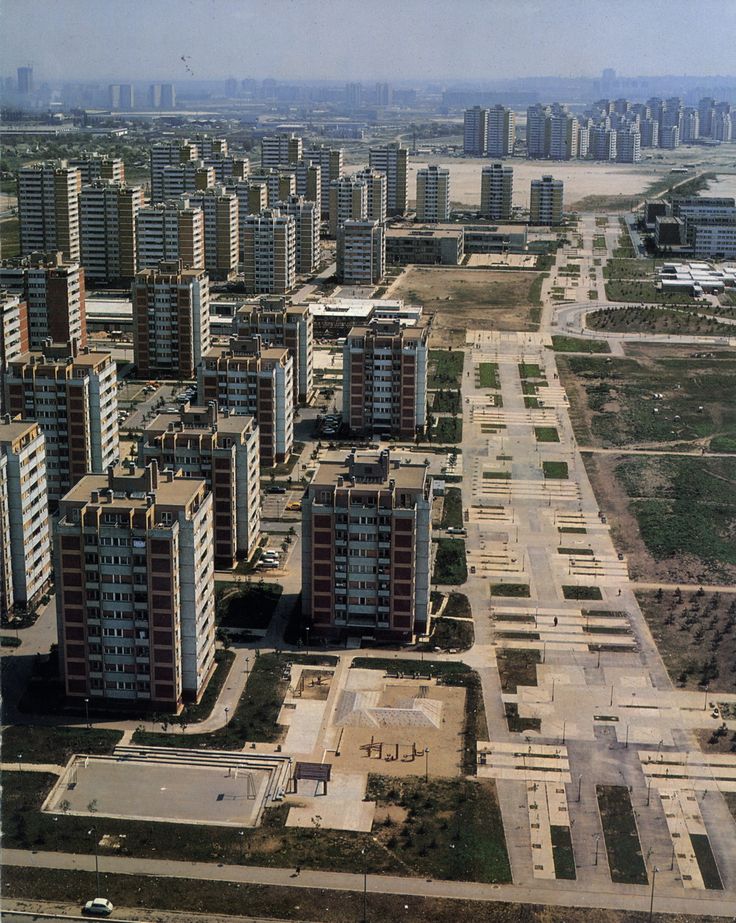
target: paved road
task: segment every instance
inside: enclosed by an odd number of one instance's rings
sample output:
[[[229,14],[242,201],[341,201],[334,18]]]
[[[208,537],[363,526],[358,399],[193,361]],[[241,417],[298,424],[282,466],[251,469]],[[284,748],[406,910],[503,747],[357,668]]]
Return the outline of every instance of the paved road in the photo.
[[[387,894],[481,901],[524,903],[530,902],[548,905],[589,908],[617,908],[643,912],[649,909],[650,890],[648,886],[611,886],[587,892],[574,883],[559,881],[546,882],[536,881],[529,889],[510,885],[497,885],[368,874],[366,884],[368,894]],[[222,881],[325,890],[362,892],[365,877],[361,874],[303,869],[298,877],[292,869],[225,865],[210,863],[100,856],[100,873],[148,875],[196,880]],[[708,914],[734,920],[734,901],[714,892],[689,893],[683,890],[678,898],[663,894],[656,899],[656,911],[673,913]],[[94,871],[94,857],[63,853],[4,850],[3,863],[12,866]]]
[[[709,458],[714,457],[735,458],[734,453],[715,452],[690,451],[673,450],[668,449],[664,443],[662,449],[644,449],[624,447],[616,448],[606,448],[587,446],[579,446],[579,451],[584,454],[630,455],[649,455],[658,456],[673,455],[678,456],[701,457],[705,456]]]

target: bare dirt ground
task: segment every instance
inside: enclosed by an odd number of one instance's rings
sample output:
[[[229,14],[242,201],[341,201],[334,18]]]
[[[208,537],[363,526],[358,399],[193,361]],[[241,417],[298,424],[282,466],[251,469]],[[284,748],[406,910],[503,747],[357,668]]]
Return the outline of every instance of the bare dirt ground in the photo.
[[[386,295],[392,298],[401,298],[410,303],[422,304],[427,312],[434,315],[431,345],[444,346],[464,346],[466,329],[535,330],[538,325],[532,302],[532,287],[539,274],[527,272],[457,269],[410,266],[399,278]]]

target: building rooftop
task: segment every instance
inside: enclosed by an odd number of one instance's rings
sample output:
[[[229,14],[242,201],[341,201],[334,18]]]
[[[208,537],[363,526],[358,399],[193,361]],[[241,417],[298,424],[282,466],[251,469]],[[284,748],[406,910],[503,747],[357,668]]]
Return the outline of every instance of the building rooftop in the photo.
[[[63,498],[61,502],[80,505],[94,503],[107,506],[127,509],[133,508],[148,508],[151,504],[149,497],[153,496],[153,502],[167,506],[187,506],[207,484],[203,479],[182,477],[177,477],[169,470],[160,475],[156,461],[152,461],[143,469],[132,464],[128,466],[120,465],[105,474],[87,474]]]
[[[36,421],[28,420],[23,420],[19,417],[11,418],[9,414],[0,417],[0,444],[13,443],[22,438],[28,436],[34,431],[39,431],[39,426]]]
[[[389,489],[393,486],[400,489],[423,490],[427,479],[427,469],[425,465],[412,463],[402,464],[397,460],[391,460],[389,450],[383,450],[379,452],[359,451],[354,449],[348,454],[337,451],[328,453],[318,466],[310,487],[368,487],[378,489]]]
[[[193,405],[189,403],[183,405],[181,412],[176,413],[160,413],[145,427],[144,432],[153,435],[176,430],[187,433],[209,433],[214,431],[225,434],[235,434],[239,435],[254,428],[256,420],[251,416],[220,413],[214,405]]]

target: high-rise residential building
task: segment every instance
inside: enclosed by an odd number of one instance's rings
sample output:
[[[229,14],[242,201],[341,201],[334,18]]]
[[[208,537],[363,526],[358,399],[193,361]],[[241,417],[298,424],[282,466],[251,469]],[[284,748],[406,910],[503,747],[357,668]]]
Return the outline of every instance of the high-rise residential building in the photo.
[[[265,347],[260,335],[247,338],[233,338],[228,347],[213,347],[205,356],[198,370],[198,400],[204,403],[214,402],[219,409],[230,413],[255,416],[259,429],[261,466],[272,467],[287,460],[293,448],[294,376],[294,361],[286,347]]]
[[[322,218],[328,218],[330,205],[330,186],[331,182],[343,176],[344,170],[343,159],[344,155],[342,149],[332,149],[322,145],[304,151],[304,159],[309,163],[319,165],[321,172],[321,206]]]
[[[0,580],[0,607],[7,612],[13,606],[27,608],[32,607],[49,584],[51,577],[51,534],[47,495],[45,439],[38,423],[7,415],[0,419],[0,505],[7,504],[6,509],[0,512],[0,543],[3,547],[0,557],[0,568],[5,572],[4,561],[10,561],[10,581],[4,575]]]
[[[380,107],[383,107],[391,105],[392,99],[391,85],[384,82],[377,82],[374,89],[375,97],[375,104]]]
[[[284,214],[278,209],[269,208],[257,215],[247,215],[243,224],[241,247],[243,256],[244,282],[246,291],[253,294],[286,294],[294,287],[296,280],[296,222],[292,215]]]
[[[513,155],[516,134],[515,127],[515,114],[510,108],[497,104],[488,110],[488,122],[485,154],[490,157],[497,158],[509,157]]]
[[[312,274],[318,269],[321,259],[320,228],[320,217],[319,204],[315,201],[308,201],[299,195],[291,196],[284,202],[280,202],[278,206],[282,213],[293,217],[295,225],[296,270],[298,274]]]
[[[696,141],[700,138],[700,119],[698,109],[691,107],[686,107],[682,112],[680,120],[680,139],[682,143],[692,143]]]
[[[185,207],[181,201],[161,203],[139,209],[137,216],[137,270],[154,269],[163,261],[181,260],[184,267],[189,269],[205,267],[205,239],[204,216],[201,208]]]
[[[84,347],[87,343],[85,292],[85,271],[77,261],[65,261],[60,251],[47,253],[33,253],[27,256],[4,261],[0,266],[0,288],[20,296],[26,305],[26,325],[28,349],[37,350],[49,339],[55,343],[66,343],[74,340],[78,347]]]
[[[123,84],[110,84],[108,88],[108,100],[110,109],[116,111],[133,111],[135,103],[135,92],[132,84],[127,83]]]
[[[481,217],[498,221],[506,221],[510,219],[512,210],[513,176],[513,168],[498,162],[482,168],[481,179],[481,198],[480,213]]]
[[[550,175],[543,175],[541,179],[532,180],[530,196],[530,224],[535,225],[553,226],[561,223],[563,215],[563,201],[564,185],[561,180],[556,180]]]
[[[343,416],[352,431],[360,434],[385,433],[412,441],[426,425],[427,389],[428,333],[426,323],[406,328],[397,322],[374,322],[369,325],[351,328],[343,347]]]
[[[164,166],[161,177],[162,200],[170,199],[189,192],[198,192],[214,187],[216,182],[216,172],[214,167],[207,166],[203,160],[195,160],[180,164]]]
[[[714,111],[712,122],[712,136],[714,140],[725,142],[733,140],[733,121],[730,112],[721,110]]]
[[[447,168],[437,165],[431,165],[417,171],[417,192],[416,215],[417,221],[432,222],[448,221],[450,217],[450,174]]]
[[[160,474],[155,460],[142,470],[133,465],[111,469],[106,474],[85,476],[61,501],[55,536],[55,570],[59,599],[57,614],[60,668],[66,694],[80,701],[88,697],[94,708],[144,704],[171,711],[200,698],[215,667],[215,606],[212,496],[204,479],[175,476],[171,470]]]
[[[161,110],[173,110],[176,106],[176,93],[174,85],[170,83],[159,83],[153,84],[149,87],[149,104],[152,109]]]
[[[487,153],[488,126],[489,109],[477,105],[464,111],[464,118],[463,151],[465,155],[480,157]]]
[[[666,146],[661,142],[670,140],[671,129],[677,128],[677,144],[679,145],[680,136],[682,131],[682,120],[683,108],[682,99],[678,97],[673,97],[665,100],[661,107],[660,124],[660,146]]]
[[[536,104],[527,108],[526,134],[527,156],[531,159],[540,159],[549,157],[550,129],[549,121],[550,115],[550,108],[541,104]]]
[[[296,183],[296,195],[300,196],[309,201],[316,203],[319,207],[318,218],[321,218],[321,202],[322,198],[321,175],[321,169],[319,165],[300,160],[296,165],[295,171]]]
[[[19,355],[29,350],[28,315],[27,304],[23,297],[0,289],[0,412],[4,411],[4,384],[3,372],[6,362],[16,359]]]
[[[202,211],[204,228],[204,267],[211,279],[225,281],[232,279],[237,275],[239,254],[239,215],[237,195],[222,186],[216,186],[202,192],[189,194],[182,197],[182,206],[196,208]]]
[[[617,131],[617,140],[616,161],[624,163],[636,163],[641,161],[641,136],[638,127],[631,127]]]
[[[680,143],[680,134],[678,125],[660,127],[659,138],[660,147],[664,149],[676,149]]]
[[[247,180],[250,175],[250,162],[247,157],[241,156],[215,154],[202,160],[205,167],[214,171],[215,183],[221,185],[225,185],[242,180]]]
[[[258,541],[260,530],[259,432],[254,417],[219,413],[214,402],[208,406],[185,405],[178,413],[160,413],[144,429],[139,447],[139,461],[144,467],[155,458],[160,470],[170,468],[188,478],[200,478],[205,480],[213,498],[214,538],[214,563],[217,570],[233,568],[238,561],[250,557]]]
[[[370,168],[385,174],[387,179],[387,212],[391,215],[404,215],[407,210],[407,183],[408,149],[399,142],[392,142],[382,146],[369,148],[369,164]]]
[[[233,186],[227,188],[234,192],[238,200],[239,226],[241,238],[245,219],[248,215],[258,214],[268,207],[268,189],[266,184],[261,182],[254,182],[250,179],[238,182]]]
[[[102,472],[119,459],[117,387],[116,363],[109,352],[77,351],[76,343],[47,345],[42,350],[24,353],[8,364],[5,379],[6,408],[11,415],[38,421],[46,440],[46,473],[49,502],[53,506],[67,490],[89,471]]]
[[[367,218],[367,187],[366,183],[360,174],[340,177],[330,184],[329,234],[335,238],[339,229],[347,219],[358,220]]]
[[[555,160],[568,160],[576,158],[578,153],[577,147],[578,139],[578,120],[563,107],[554,105],[548,119],[549,125],[549,143],[548,158]]]
[[[124,185],[110,180],[97,180],[82,187],[79,202],[81,256],[87,278],[98,282],[131,281],[137,269],[137,215],[144,202],[142,187]]]
[[[712,137],[713,127],[713,117],[715,110],[716,100],[712,97],[702,97],[698,104],[699,122],[700,134],[704,137]]]
[[[252,183],[261,183],[265,185],[267,190],[268,207],[275,207],[277,203],[286,199],[290,196],[296,194],[296,169],[292,170],[282,170],[268,169],[250,176],[248,180]]]
[[[377,285],[382,279],[385,272],[386,246],[385,229],[378,221],[364,220],[346,220],[338,230],[336,256],[338,278],[346,285]]]
[[[366,218],[377,221],[381,223],[385,222],[387,215],[387,177],[381,172],[369,168],[361,171],[356,175],[366,184]]]
[[[150,378],[155,374],[179,380],[194,378],[197,367],[210,346],[209,279],[207,273],[199,268],[185,269],[182,260],[160,263],[156,269],[146,269],[138,272],[131,288],[133,306],[134,360],[140,377]]]
[[[588,156],[589,150],[591,126],[580,124],[578,128],[578,156],[581,160]]]
[[[67,161],[70,167],[79,170],[82,187],[98,180],[109,180],[119,183],[125,183],[125,172],[124,161],[120,158],[104,156],[95,153],[78,158],[71,158]]]
[[[354,450],[349,456],[329,457],[321,462],[303,500],[302,555],[302,600],[304,615],[314,635],[337,641],[370,636],[377,640],[407,643],[426,630],[430,592],[431,488],[425,465],[403,464],[391,459],[388,449],[378,453],[359,453]]]
[[[79,207],[78,200],[81,187],[80,171],[69,166],[65,160],[54,163],[41,163],[21,168],[18,173],[18,205],[22,254],[40,251],[62,251],[66,260],[78,260],[80,256]]]
[[[294,402],[307,403],[313,387],[313,317],[307,305],[292,305],[282,296],[263,296],[257,304],[249,303],[242,305],[235,314],[235,329],[237,339],[249,339],[256,335],[260,336],[264,346],[286,348],[293,361]]]
[[[659,124],[657,120],[650,118],[640,120],[640,143],[641,147],[659,147]]]
[[[176,166],[200,159],[200,149],[196,143],[187,139],[178,139],[173,141],[158,143],[153,146],[150,151],[151,161],[151,203],[154,204],[161,201],[164,197],[163,184],[163,170],[169,166]]]
[[[603,126],[592,126],[589,132],[589,155],[595,160],[609,161],[616,160],[617,152],[617,131]]]
[[[29,65],[25,66],[17,67],[17,87],[19,95],[24,96],[30,95],[34,90],[33,67]]]
[[[291,133],[283,134],[264,136],[261,143],[261,166],[263,170],[276,169],[283,165],[296,164],[303,158],[303,138]]]
[[[345,101],[347,109],[357,109],[361,107],[362,103],[362,84],[358,82],[350,82],[345,85]]]

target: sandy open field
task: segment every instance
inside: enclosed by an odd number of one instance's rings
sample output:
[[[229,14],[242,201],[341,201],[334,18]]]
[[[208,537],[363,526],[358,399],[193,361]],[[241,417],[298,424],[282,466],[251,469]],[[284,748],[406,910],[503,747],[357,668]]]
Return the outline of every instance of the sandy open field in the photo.
[[[439,346],[464,345],[466,328],[476,329],[527,330],[536,329],[536,321],[531,309],[531,289],[539,273],[529,272],[498,271],[479,269],[451,269],[439,267],[409,266],[387,293],[387,297],[404,299],[408,303],[422,304],[427,312],[435,315],[430,344]]]

